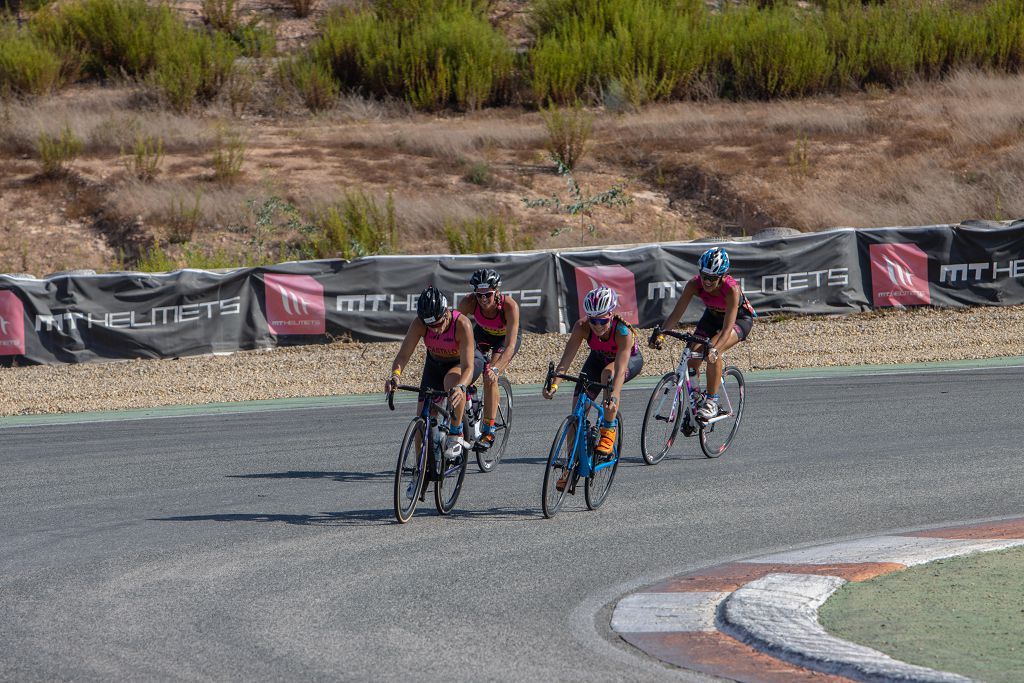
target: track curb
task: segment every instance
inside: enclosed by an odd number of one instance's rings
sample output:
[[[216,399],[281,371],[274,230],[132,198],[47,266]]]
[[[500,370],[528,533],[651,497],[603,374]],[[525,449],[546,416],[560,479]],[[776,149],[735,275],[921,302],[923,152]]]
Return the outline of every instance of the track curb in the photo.
[[[940,559],[1024,545],[1024,517],[884,535],[766,555],[689,572],[659,582],[621,598],[612,612],[611,628],[621,639],[659,660],[682,668],[749,683],[776,683],[782,681],[890,681],[932,683],[966,683],[969,678],[901,662],[875,650],[831,636],[818,624],[817,610],[833,592],[848,581],[864,581],[880,575]]]

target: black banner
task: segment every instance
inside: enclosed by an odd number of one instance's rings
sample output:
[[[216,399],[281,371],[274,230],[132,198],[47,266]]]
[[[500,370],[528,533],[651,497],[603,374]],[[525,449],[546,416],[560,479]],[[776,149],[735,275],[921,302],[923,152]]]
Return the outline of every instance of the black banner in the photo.
[[[522,329],[539,333],[564,331],[579,317],[581,296],[598,284],[609,284],[620,294],[620,311],[628,321],[646,328],[664,320],[696,267],[697,259],[709,246],[723,246],[730,253],[731,272],[759,314],[786,312],[809,314],[843,313],[893,306],[1015,305],[1024,303],[1024,222],[973,222],[912,228],[842,229],[769,240],[702,243],[681,243],[573,252],[474,256],[390,256],[286,263],[267,268],[244,268],[221,273],[187,270],[166,274],[61,275],[43,279],[0,276],[0,365],[31,363],[74,363],[115,358],[162,358],[292,344],[324,342],[345,335],[360,340],[400,340],[413,317],[418,294],[430,283],[445,291],[454,306],[469,292],[468,281],[474,270],[488,266],[501,272],[504,290],[520,303]],[[695,301],[683,320],[694,321],[703,308]]]

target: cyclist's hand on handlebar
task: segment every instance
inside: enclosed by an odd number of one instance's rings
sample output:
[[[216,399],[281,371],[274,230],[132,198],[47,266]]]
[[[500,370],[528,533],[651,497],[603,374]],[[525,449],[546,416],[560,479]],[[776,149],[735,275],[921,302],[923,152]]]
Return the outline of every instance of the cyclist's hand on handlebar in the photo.
[[[708,346],[708,360],[713,363],[717,361],[719,357],[719,353],[718,349],[713,346]]]
[[[554,396],[557,391],[558,387],[558,382],[552,382],[548,388],[543,390],[542,394],[545,399],[551,400]]]
[[[448,395],[453,407],[457,408],[465,402],[467,387],[461,384],[457,384],[449,390]]]
[[[398,377],[393,375],[387,378],[384,383],[384,390],[385,394],[393,393],[396,389],[398,382]]]
[[[648,342],[649,347],[654,349],[661,350],[665,341],[665,337],[660,327],[656,327],[652,332],[651,336]]]
[[[606,411],[611,410],[613,406],[617,408],[618,406],[618,397],[614,395],[609,395],[604,402],[604,406],[603,406]]]

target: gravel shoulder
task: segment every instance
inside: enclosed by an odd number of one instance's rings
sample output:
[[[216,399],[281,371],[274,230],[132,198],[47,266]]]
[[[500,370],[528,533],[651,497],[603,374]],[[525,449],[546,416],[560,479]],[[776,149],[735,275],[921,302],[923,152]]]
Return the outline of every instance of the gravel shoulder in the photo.
[[[168,360],[141,360],[0,369],[0,416],[145,408],[162,406],[378,392],[400,344],[337,342],[333,344],[241,352],[228,356],[199,356]],[[758,320],[749,340],[730,353],[729,362],[745,370],[758,370],[872,364],[895,364],[1004,357],[1024,354],[1024,306],[953,309],[922,308],[903,310],[894,309],[844,316],[766,317]],[[513,383],[541,382],[549,361],[559,358],[567,336],[558,334],[528,334],[508,374]],[[678,345],[657,351],[644,347],[645,375],[654,376],[673,368],[678,358]],[[410,382],[418,381],[424,353],[420,344],[403,378]],[[577,367],[582,364],[585,354],[578,354]]]

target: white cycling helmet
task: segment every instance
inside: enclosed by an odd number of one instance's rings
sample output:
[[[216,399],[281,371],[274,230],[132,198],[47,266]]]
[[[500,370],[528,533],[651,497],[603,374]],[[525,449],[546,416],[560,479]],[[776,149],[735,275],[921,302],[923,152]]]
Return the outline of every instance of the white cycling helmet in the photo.
[[[585,297],[583,303],[584,311],[588,317],[598,317],[612,312],[617,307],[618,301],[617,294],[609,286],[601,285],[590,291]]]

